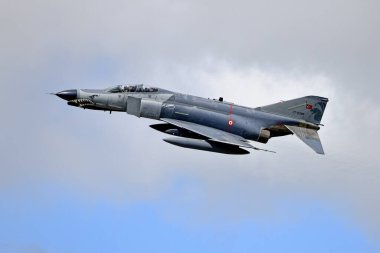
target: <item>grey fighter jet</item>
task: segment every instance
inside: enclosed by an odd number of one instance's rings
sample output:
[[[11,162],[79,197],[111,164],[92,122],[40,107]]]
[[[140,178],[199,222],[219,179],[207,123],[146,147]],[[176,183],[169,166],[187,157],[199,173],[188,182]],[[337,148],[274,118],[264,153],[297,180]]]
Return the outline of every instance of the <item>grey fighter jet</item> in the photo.
[[[222,96],[218,99],[210,99],[178,93],[155,87],[147,87],[143,85],[120,85],[104,89],[76,89],[63,91],[55,94],[66,101],[69,105],[86,109],[123,112],[139,117],[143,117],[161,121],[162,123],[151,125],[151,128],[173,136],[163,140],[181,147],[227,154],[249,154],[249,149],[268,151],[254,146],[248,141],[254,141],[266,144],[270,138],[294,134],[318,154],[324,154],[317,130],[321,129],[320,124],[328,99],[317,96],[307,96],[256,108],[250,108],[223,101]]]

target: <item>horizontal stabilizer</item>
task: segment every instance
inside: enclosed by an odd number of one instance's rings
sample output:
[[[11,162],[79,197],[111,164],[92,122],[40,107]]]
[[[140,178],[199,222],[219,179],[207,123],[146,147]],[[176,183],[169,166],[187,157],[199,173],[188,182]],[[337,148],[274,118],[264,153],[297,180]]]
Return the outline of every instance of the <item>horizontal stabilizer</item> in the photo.
[[[324,154],[324,152],[319,136],[317,131],[313,129],[304,128],[302,127],[292,126],[284,125],[300,139],[317,153],[320,154]]]

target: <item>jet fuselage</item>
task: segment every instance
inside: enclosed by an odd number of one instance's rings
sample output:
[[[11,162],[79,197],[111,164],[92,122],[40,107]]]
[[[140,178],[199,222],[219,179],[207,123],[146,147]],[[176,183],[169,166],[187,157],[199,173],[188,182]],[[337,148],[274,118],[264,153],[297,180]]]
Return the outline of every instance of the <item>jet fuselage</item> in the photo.
[[[272,113],[261,109],[261,107],[255,108],[251,108],[237,105],[233,103],[223,101],[223,98],[215,99],[211,99],[188,95],[157,88],[148,88],[141,85],[133,85],[129,86],[118,86],[102,90],[98,89],[86,89],[68,90],[56,94],[67,101],[69,105],[88,109],[108,111],[126,112],[134,116],[147,118],[164,121],[164,124],[151,125],[151,127],[162,132],[173,135],[182,137],[209,141],[213,141],[213,138],[209,138],[206,132],[215,129],[215,135],[231,134],[231,136],[239,136],[245,139],[265,143],[272,137],[287,135],[292,133],[287,126],[292,126],[305,128],[315,130],[319,130],[319,125],[298,118],[290,117],[281,113]],[[304,110],[295,110],[292,115],[304,116]],[[193,125],[181,127],[183,122]],[[183,142],[173,143],[180,146],[184,143]],[[223,144],[222,140],[219,144]]]

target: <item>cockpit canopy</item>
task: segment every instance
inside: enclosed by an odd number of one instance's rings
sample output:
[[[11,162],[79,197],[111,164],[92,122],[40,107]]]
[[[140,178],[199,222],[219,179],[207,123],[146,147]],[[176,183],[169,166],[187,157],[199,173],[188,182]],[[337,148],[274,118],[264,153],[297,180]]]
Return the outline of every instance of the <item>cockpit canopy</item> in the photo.
[[[142,84],[138,85],[120,85],[112,87],[106,89],[106,92],[111,93],[116,93],[133,92],[157,92],[158,90],[157,88],[151,87],[146,87]]]

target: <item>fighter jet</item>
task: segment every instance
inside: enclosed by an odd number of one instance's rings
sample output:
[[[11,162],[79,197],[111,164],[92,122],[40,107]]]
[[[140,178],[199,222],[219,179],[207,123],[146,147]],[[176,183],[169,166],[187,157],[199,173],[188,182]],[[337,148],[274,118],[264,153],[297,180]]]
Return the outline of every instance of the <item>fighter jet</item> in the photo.
[[[162,122],[149,127],[172,136],[163,140],[171,144],[186,148],[229,154],[249,154],[248,149],[270,151],[253,146],[250,141],[267,143],[270,138],[294,134],[318,154],[325,154],[317,131],[320,129],[320,124],[328,99],[323,97],[315,96],[307,96],[256,108],[251,108],[224,101],[222,97],[218,99],[211,99],[188,95],[154,87],[148,87],[142,84],[136,85],[120,85],[104,89],[75,89],[62,91],[54,94],[67,101],[68,105],[85,109],[122,112],[139,117],[157,120]]]

